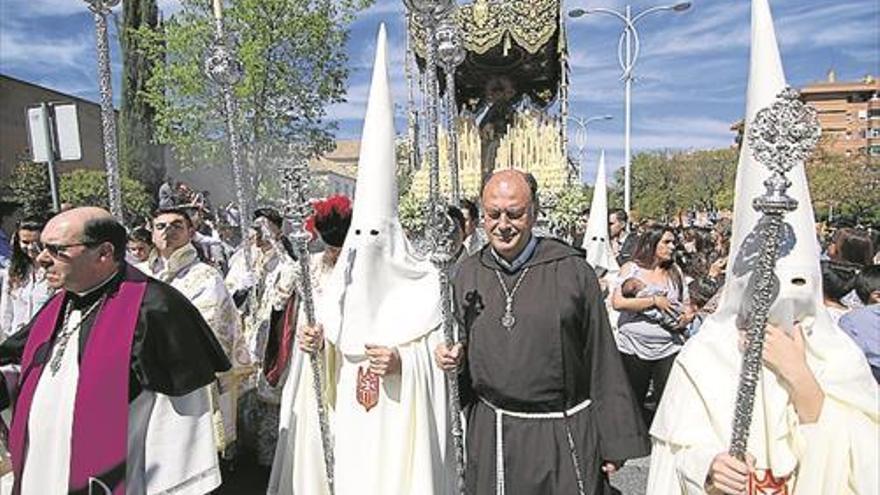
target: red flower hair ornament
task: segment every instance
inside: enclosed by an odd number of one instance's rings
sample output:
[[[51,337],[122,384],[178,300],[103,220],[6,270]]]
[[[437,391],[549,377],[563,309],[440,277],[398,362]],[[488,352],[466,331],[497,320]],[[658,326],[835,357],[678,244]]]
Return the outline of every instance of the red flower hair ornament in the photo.
[[[319,236],[325,244],[336,247],[341,247],[344,242],[351,221],[352,207],[350,199],[343,195],[335,195],[322,200],[318,200],[311,203],[315,212],[306,219],[305,227],[313,236]]]

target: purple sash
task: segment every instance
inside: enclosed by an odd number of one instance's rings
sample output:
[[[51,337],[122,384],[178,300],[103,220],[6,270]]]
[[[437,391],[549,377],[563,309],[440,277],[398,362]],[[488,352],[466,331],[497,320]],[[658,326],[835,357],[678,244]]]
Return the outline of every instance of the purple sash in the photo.
[[[131,350],[139,310],[147,285],[147,277],[132,267],[127,267],[126,276],[116,292],[106,299],[92,328],[81,358],[72,429],[69,492],[125,494],[125,465],[127,456],[128,402]],[[15,405],[9,444],[15,473],[14,495],[21,494],[21,480],[26,454],[28,420],[33,397],[45,364],[49,359],[48,350],[62,310],[66,292],[62,291],[49,301],[32,327],[24,352],[21,364],[22,373],[18,399]],[[41,354],[40,359],[34,360],[37,353]]]

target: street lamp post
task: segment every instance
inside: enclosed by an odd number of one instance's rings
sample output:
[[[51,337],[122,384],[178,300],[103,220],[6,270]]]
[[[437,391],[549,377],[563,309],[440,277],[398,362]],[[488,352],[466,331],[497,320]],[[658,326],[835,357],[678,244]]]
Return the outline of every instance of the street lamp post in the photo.
[[[611,120],[614,116],[608,115],[590,117],[585,119],[580,117],[572,116],[568,116],[569,120],[575,123],[578,128],[574,136],[574,143],[577,150],[577,164],[576,173],[580,183],[583,183],[583,178],[582,174],[583,170],[582,164],[583,162],[583,158],[586,148],[586,142],[587,126],[594,121]]]
[[[107,16],[112,8],[119,4],[121,0],[86,0],[89,9],[94,15],[96,35],[96,45],[98,60],[98,71],[100,88],[102,129],[105,165],[107,178],[109,205],[111,213],[119,220],[123,220],[120,173],[119,174],[117,140],[115,114],[113,109],[109,44],[108,39],[108,33]]]
[[[631,10],[631,6],[627,5],[623,13],[612,9],[602,7],[583,9],[574,9],[568,12],[570,17],[575,18],[590,14],[604,14],[613,16],[624,22],[624,29],[618,44],[618,61],[622,71],[621,79],[625,82],[625,124],[624,203],[624,208],[629,215],[631,207],[631,112],[631,90],[634,67],[638,59],[640,48],[640,40],[635,24],[648,14],[664,11],[682,12],[688,10],[691,6],[691,1],[684,1],[675,4],[656,6],[645,10],[633,16]]]

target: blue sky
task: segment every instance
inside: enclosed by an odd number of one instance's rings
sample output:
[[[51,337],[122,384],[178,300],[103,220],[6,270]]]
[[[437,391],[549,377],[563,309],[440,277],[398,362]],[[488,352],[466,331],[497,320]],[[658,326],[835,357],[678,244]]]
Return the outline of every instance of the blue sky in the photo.
[[[694,0],[691,10],[683,13],[662,12],[645,17],[638,25],[643,48],[636,69],[637,78],[633,90],[633,146],[635,150],[716,148],[730,145],[733,137],[729,127],[743,112],[748,60],[749,0]],[[97,83],[93,20],[82,0],[0,0],[0,69],[2,73],[96,101]],[[858,79],[867,74],[880,75],[880,3],[876,0],[770,0],[788,82],[797,87],[824,78],[828,69],[835,68],[839,80]],[[589,16],[568,21],[572,114],[585,117],[609,114],[615,119],[591,124],[587,138],[585,180],[592,183],[599,150],[605,148],[610,169],[619,167],[623,160],[623,90],[616,58],[616,43],[622,24],[609,16]],[[388,24],[392,88],[396,103],[405,105],[403,9],[402,0],[379,0],[369,9],[361,13],[353,24],[348,50],[351,70],[347,102],[330,108],[330,117],[340,122],[339,138],[358,138],[364,111],[377,28],[380,21]],[[622,10],[627,2],[615,0],[566,0],[566,10],[577,7],[606,7]],[[110,40],[113,48],[114,90],[118,91],[120,66],[117,42]],[[159,0],[166,17],[178,9],[178,0]],[[633,13],[664,3],[632,0]],[[405,131],[405,122],[401,111],[397,131]]]

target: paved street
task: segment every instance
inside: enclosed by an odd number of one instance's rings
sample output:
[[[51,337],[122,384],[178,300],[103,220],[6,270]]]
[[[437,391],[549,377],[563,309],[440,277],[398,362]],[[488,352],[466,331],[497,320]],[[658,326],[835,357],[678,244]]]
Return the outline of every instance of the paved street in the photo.
[[[268,472],[248,462],[241,462],[236,466],[234,471],[223,470],[224,485],[215,493],[219,495],[261,495],[265,494],[268,477]],[[617,474],[612,476],[612,485],[624,495],[641,495],[645,493],[649,461],[649,456],[629,461]]]
[[[628,461],[624,467],[619,472],[612,476],[612,485],[625,495],[640,495],[645,493],[650,457],[645,457]]]

